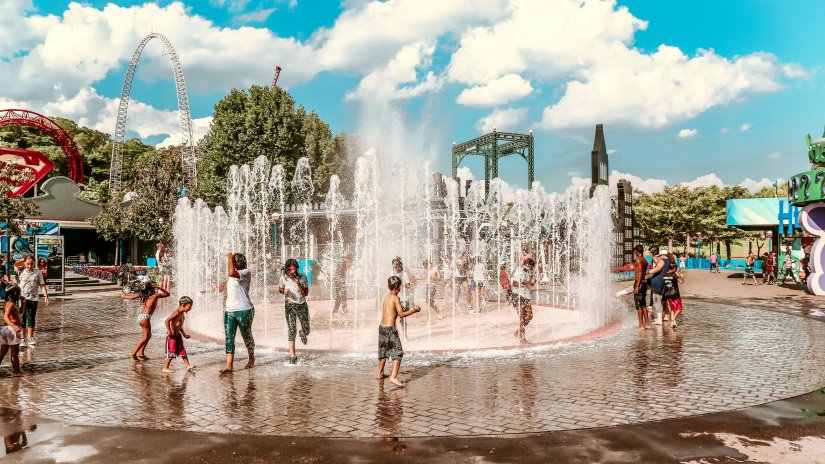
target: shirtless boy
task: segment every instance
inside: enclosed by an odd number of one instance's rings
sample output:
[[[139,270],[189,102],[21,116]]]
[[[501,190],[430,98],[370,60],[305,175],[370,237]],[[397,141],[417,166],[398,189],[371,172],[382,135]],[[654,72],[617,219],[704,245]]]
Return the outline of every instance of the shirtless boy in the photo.
[[[3,318],[6,325],[0,328],[0,365],[5,357],[6,353],[10,351],[10,359],[15,377],[22,374],[19,361],[19,346],[23,339],[22,324],[22,316],[17,304],[21,294],[19,286],[7,287],[6,294],[6,301],[4,307],[4,314]]]
[[[168,373],[173,371],[169,368],[172,360],[177,356],[181,356],[187,370],[191,370],[195,367],[189,363],[188,356],[183,344],[183,338],[189,339],[190,335],[183,329],[185,318],[185,313],[189,312],[192,308],[193,300],[187,296],[182,296],[179,301],[179,307],[170,314],[165,321],[165,325],[167,329],[166,346],[166,360],[162,372]]]
[[[400,387],[405,387],[404,383],[400,382],[397,378],[403,353],[401,342],[395,322],[398,317],[404,318],[410,315],[422,311],[418,305],[406,310],[403,309],[398,295],[402,285],[401,279],[393,274],[388,280],[389,293],[385,297],[382,304],[382,319],[379,327],[378,350],[378,379],[385,379],[384,370],[387,357],[393,360],[392,372],[389,378],[390,382]]]
[[[168,291],[161,287],[156,287],[150,282],[146,282],[139,293],[127,295],[120,295],[120,300],[131,300],[140,299],[143,304],[143,308],[136,321],[142,329],[142,337],[130,355],[131,360],[138,360],[138,358],[145,360],[149,359],[145,354],[145,349],[151,337],[151,318],[156,308],[159,299],[169,297]]]

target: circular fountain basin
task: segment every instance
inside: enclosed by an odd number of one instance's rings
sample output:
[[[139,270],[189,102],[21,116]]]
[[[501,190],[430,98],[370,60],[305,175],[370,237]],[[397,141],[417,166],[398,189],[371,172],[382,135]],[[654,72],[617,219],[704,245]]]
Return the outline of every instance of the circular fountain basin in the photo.
[[[454,311],[445,308],[440,315],[423,305],[422,311],[403,319],[399,318],[396,324],[400,333],[404,350],[408,352],[456,352],[476,350],[507,349],[567,342],[580,342],[615,333],[622,325],[615,321],[597,328],[585,313],[573,309],[543,305],[533,305],[533,318],[526,330],[527,344],[521,344],[515,333],[518,326],[518,313],[509,303],[492,301],[483,305],[481,312],[472,312],[464,308]],[[325,352],[373,352],[377,350],[378,327],[380,323],[380,315],[375,299],[348,300],[348,312],[333,313],[334,302],[330,300],[309,301],[311,330],[306,347],[298,340],[298,349]],[[253,330],[256,346],[282,350],[287,349],[287,326],[282,302],[256,306]],[[191,329],[202,338],[221,343],[224,337],[221,313],[192,315]],[[449,308],[452,302],[436,300],[437,306]]]

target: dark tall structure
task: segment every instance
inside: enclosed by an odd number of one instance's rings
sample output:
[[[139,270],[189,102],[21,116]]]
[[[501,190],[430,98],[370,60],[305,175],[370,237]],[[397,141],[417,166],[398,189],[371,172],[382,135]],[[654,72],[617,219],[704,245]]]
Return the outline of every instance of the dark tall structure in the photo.
[[[608,157],[602,124],[597,124],[595,134],[593,148],[591,154],[591,167],[592,173],[591,180],[590,197],[592,197],[595,190],[598,185],[608,185],[609,171]]]
[[[633,213],[633,198],[631,182],[621,178],[617,183],[617,194],[614,199],[615,211],[614,221],[615,247],[613,261],[613,266],[620,266],[627,263],[633,262],[633,247],[639,242],[638,238],[639,234]],[[603,125],[598,123],[595,130],[594,143],[591,153],[591,181],[590,196],[592,197],[598,185],[609,186],[609,164]]]
[[[527,161],[528,167],[527,174],[528,188],[531,188],[534,180],[534,138],[532,132],[525,134],[494,131],[463,143],[453,145],[452,152],[452,177],[457,180],[457,169],[466,156],[483,156],[485,160],[485,194],[489,192],[489,184],[490,180],[498,177],[499,159],[511,155],[519,155]]]
[[[633,247],[638,243],[639,231],[635,219],[633,211],[633,198],[631,182],[621,178],[617,183],[616,212],[614,227],[616,237],[614,259],[614,266],[620,266],[634,261]]]

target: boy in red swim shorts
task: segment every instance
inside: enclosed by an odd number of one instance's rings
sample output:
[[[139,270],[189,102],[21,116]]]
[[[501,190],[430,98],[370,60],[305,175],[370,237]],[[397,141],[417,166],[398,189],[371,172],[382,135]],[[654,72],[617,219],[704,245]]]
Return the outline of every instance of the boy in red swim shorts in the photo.
[[[189,312],[192,308],[193,300],[187,296],[182,296],[179,301],[179,307],[171,313],[169,317],[165,320],[165,325],[167,329],[166,346],[166,360],[164,365],[162,371],[168,373],[173,371],[170,368],[171,360],[178,356],[182,358],[187,370],[192,370],[195,366],[189,364],[187,353],[183,344],[183,338],[190,339],[190,335],[182,328],[185,320],[185,313]]]

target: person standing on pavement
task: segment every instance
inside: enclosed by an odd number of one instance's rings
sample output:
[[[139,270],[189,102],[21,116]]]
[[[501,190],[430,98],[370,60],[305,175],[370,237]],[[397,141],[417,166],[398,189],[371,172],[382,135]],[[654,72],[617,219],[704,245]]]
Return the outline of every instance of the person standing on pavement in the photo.
[[[786,249],[782,267],[783,267],[783,276],[782,280],[778,285],[784,285],[785,279],[789,276],[791,277],[795,284],[799,283],[796,278],[793,271],[793,259],[791,253],[791,248],[788,246]]]
[[[650,252],[653,257],[653,268],[648,271],[651,276],[651,287],[653,292],[652,305],[654,312],[658,309],[658,313],[653,323],[655,325],[661,325],[664,310],[662,294],[664,285],[664,276],[669,268],[668,252],[664,250],[660,252],[658,246],[652,246]]]
[[[811,271],[809,265],[809,261],[810,257],[809,253],[805,253],[804,257],[799,261],[800,267],[801,268],[800,275],[800,280],[802,283],[806,283],[808,278],[810,278]]]
[[[716,271],[718,274],[717,262],[718,258],[715,252],[711,253],[711,254],[709,258],[710,262],[710,272],[712,272]]]
[[[763,273],[763,285],[773,285],[775,282],[775,277],[774,273],[775,267],[775,255],[772,251],[771,253],[765,253]]]
[[[644,256],[644,250],[642,245],[636,245],[634,248],[635,261],[634,262],[634,285],[633,289],[634,303],[636,309],[639,322],[638,330],[650,329],[649,317],[646,305],[646,298],[648,290],[647,282],[645,278],[648,264]]]
[[[742,285],[746,285],[746,280],[750,277],[754,285],[758,285],[758,284],[755,278],[754,266],[755,260],[755,255],[750,251],[747,257],[742,284]]]
[[[33,346],[37,344],[34,335],[35,324],[38,305],[38,290],[41,290],[44,297],[44,303],[46,307],[50,303],[43,273],[36,269],[33,256],[26,256],[24,263],[24,268],[20,273],[18,277],[21,293],[23,305],[22,311],[24,335],[26,337],[20,346]]]
[[[253,368],[255,361],[254,350],[255,344],[252,332],[252,325],[254,317],[254,308],[249,295],[252,272],[247,267],[247,262],[244,254],[228,252],[226,256],[227,260],[228,277],[226,284],[226,299],[224,307],[224,318],[226,365],[218,371],[222,374],[234,372],[235,337],[239,329],[248,353],[248,362],[244,368]]]
[[[306,298],[309,292],[309,288],[306,275],[298,273],[298,262],[294,259],[287,259],[279,285],[279,293],[284,294],[285,308],[285,315],[287,323],[290,364],[297,364],[297,357],[295,349],[295,340],[297,329],[297,322],[300,321],[301,329],[299,333],[301,341],[305,346],[308,342],[307,336],[310,332],[310,324],[308,307]]]

